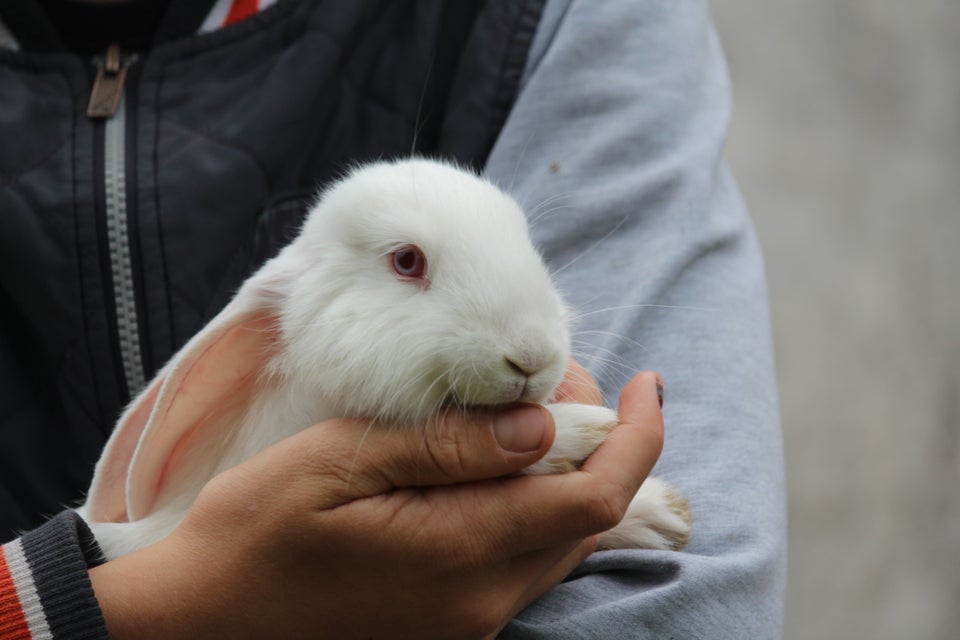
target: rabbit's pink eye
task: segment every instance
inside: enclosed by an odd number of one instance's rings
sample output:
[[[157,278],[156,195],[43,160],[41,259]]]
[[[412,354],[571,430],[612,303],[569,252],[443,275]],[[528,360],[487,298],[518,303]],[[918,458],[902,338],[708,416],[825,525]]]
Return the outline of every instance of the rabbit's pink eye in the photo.
[[[427,266],[427,261],[422,251],[414,245],[405,245],[398,248],[391,253],[391,259],[392,267],[395,273],[402,278],[419,279],[424,278]]]

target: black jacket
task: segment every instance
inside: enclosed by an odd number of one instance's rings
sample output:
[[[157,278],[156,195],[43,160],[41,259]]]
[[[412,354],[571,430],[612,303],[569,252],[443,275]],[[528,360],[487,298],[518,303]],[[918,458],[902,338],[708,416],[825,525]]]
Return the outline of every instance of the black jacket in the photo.
[[[443,155],[481,167],[511,108],[543,0],[433,1],[353,0],[341,3],[283,0],[261,13],[228,28],[197,37],[195,32],[212,2],[171,0],[148,48],[89,59],[66,50],[34,0],[0,4],[0,19],[18,41],[21,49],[0,52],[0,541],[81,499],[101,449],[125,403],[179,347],[225,304],[242,280],[289,239],[316,189],[356,161],[412,153]],[[87,110],[98,74],[105,75],[97,97],[107,98],[104,115],[90,117]],[[125,74],[120,104],[111,104],[118,77],[98,68],[117,64]]]

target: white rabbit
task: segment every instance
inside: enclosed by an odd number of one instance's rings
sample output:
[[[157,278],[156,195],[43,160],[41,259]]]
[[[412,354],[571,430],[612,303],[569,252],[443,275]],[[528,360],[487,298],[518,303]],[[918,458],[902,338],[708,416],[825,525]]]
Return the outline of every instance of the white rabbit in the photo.
[[[396,423],[421,424],[444,405],[473,406],[547,401],[563,377],[569,355],[568,313],[529,237],[525,215],[514,201],[490,183],[451,166],[426,159],[378,163],[359,168],[324,192],[306,219],[298,237],[245,282],[233,300],[175,355],[124,412],[98,463],[87,501],[77,511],[90,525],[108,560],[163,539],[177,526],[208,479],[310,425],[337,416],[380,418]],[[665,483],[652,477],[645,482],[623,522],[600,539],[603,546],[678,549],[686,543],[690,527],[686,501]],[[530,474],[572,470],[602,442],[618,418],[612,410],[589,405],[548,404],[556,423],[556,442],[548,456],[527,470]]]

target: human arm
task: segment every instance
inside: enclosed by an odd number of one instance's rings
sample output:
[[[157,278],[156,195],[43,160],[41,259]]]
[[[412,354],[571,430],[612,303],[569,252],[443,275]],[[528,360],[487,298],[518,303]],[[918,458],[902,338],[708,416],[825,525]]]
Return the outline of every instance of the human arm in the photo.
[[[785,523],[783,462],[763,266],[747,214],[721,156],[730,110],[729,83],[705,2],[571,2],[550,0],[541,21],[519,97],[485,168],[488,175],[511,189],[531,213],[534,235],[576,311],[575,351],[598,359],[587,364],[609,393],[619,385],[620,368],[660,370],[666,382],[666,445],[654,474],[671,481],[689,498],[694,519],[691,543],[684,552],[608,551],[592,555],[568,580],[526,609],[503,633],[503,638],[662,638],[666,637],[771,638],[780,636],[785,576]]]
[[[495,446],[496,420],[449,415],[424,435],[394,429],[365,431],[361,425],[344,421],[325,422],[286,440],[216,478],[205,488],[185,522],[164,541],[96,568],[91,576],[110,628],[115,637],[296,637],[431,638],[489,637],[527,603],[560,580],[596,546],[590,536],[616,523],[658,454],[662,434],[653,375],[639,376],[624,392],[620,426],[580,472],[564,475],[487,480],[521,468],[545,453],[553,437],[544,409],[525,409],[547,427],[543,438],[529,451],[513,454]]]
[[[566,476],[517,477],[484,481],[521,468],[544,454],[552,442],[552,425],[545,410],[533,409],[534,423],[506,432],[494,428],[494,416],[449,416],[426,433],[400,430],[365,431],[362,425],[337,420],[305,430],[212,481],[183,525],[161,543],[91,569],[90,578],[113,637],[419,637],[488,637],[526,604],[559,581],[596,546],[593,534],[615,523],[659,453],[663,432],[653,376],[647,373],[625,389],[621,413],[623,424],[580,472]],[[103,620],[95,610],[73,613],[74,637],[104,637]],[[38,559],[48,567],[63,561],[72,545],[68,539]],[[579,382],[565,385],[574,400],[596,400],[597,391]],[[76,598],[77,592],[60,590],[62,596]]]

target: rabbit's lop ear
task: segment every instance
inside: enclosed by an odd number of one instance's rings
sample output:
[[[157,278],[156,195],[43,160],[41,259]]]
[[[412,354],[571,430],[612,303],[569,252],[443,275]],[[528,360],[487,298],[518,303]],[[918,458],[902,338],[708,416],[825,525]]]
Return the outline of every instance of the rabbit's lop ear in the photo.
[[[93,522],[119,522],[140,520],[179,495],[193,497],[212,475],[241,423],[255,393],[254,389],[277,347],[279,321],[274,300],[263,291],[255,275],[226,308],[182,348],[123,414],[97,466],[86,505],[87,515]]]

